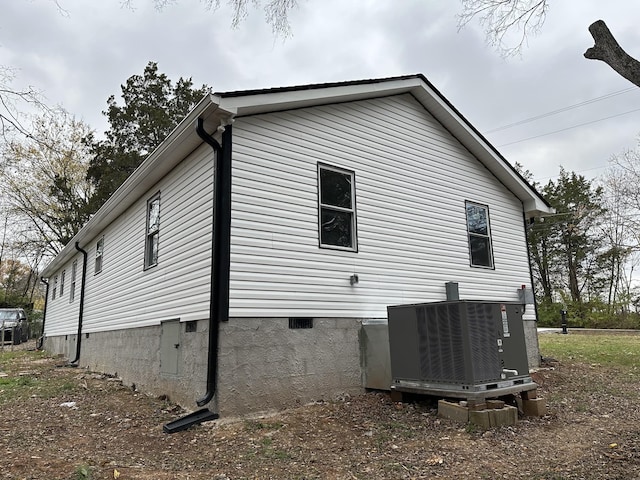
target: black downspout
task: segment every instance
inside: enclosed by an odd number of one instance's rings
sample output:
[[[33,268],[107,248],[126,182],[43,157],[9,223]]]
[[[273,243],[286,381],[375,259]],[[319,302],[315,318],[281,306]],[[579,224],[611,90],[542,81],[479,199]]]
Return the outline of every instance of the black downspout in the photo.
[[[231,125],[225,126],[222,136],[222,145],[204,130],[202,119],[198,119],[196,130],[198,135],[214,149],[214,196],[212,244],[212,261],[211,265],[208,350],[207,371],[207,390],[203,397],[195,401],[200,408],[207,404],[214,398],[217,388],[218,355],[220,322],[227,322],[229,318],[229,287],[230,253],[231,203],[231,188],[232,130]],[[165,433],[175,433],[186,429],[194,425],[219,418],[219,414],[211,412],[205,408],[164,425],[163,429]]]
[[[36,346],[36,350],[41,350],[43,346],[44,339],[45,325],[47,310],[49,295],[49,285],[48,280],[41,276],[40,282],[46,285],[45,300],[42,320],[41,333],[37,341]]]
[[[71,361],[69,365],[74,364],[79,361],[80,357],[81,345],[81,339],[83,319],[84,304],[87,260],[88,255],[86,251],[79,246],[79,242],[75,242],[75,249],[83,254],[83,264],[81,284],[80,299],[78,322],[78,326],[76,342],[76,352],[74,360]],[[71,366],[77,366],[76,364]]]
[[[529,268],[530,279],[534,302],[534,311],[536,319],[536,328],[538,325],[539,320],[538,311],[538,304],[537,299],[535,295],[535,286],[532,267],[531,254],[531,249],[529,243],[529,229],[533,227],[533,222],[536,222],[534,217],[531,218],[531,223],[527,220],[526,215],[523,208],[523,221],[524,225],[525,241],[527,252],[527,257]],[[539,356],[538,360],[541,364],[542,360],[542,355],[538,352]],[[524,313],[524,306],[523,311]]]
[[[232,129],[231,125],[226,126],[222,135],[222,146],[203,129],[203,119],[198,119],[197,134],[215,150],[214,190],[214,211],[212,245],[211,289],[210,300],[210,313],[207,384],[207,391],[203,397],[196,402],[198,406],[203,406],[213,400],[217,387],[218,348],[219,342],[219,322],[227,322],[229,318],[229,284],[230,250],[231,200],[231,139]]]
[[[524,225],[525,241],[527,252],[527,257],[529,268],[529,273],[531,285],[531,289],[533,294],[534,300],[534,311],[536,318],[536,325],[538,322],[538,303],[535,294],[535,286],[532,268],[531,255],[531,251],[529,243],[529,229],[533,227],[533,223],[528,222],[523,208],[523,221]],[[532,222],[536,220],[532,217]]]

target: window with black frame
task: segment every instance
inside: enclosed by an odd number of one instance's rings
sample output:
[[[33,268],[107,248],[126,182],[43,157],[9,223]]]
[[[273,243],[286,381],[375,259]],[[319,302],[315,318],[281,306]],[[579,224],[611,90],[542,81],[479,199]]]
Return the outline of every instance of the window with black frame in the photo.
[[[145,269],[157,265],[158,260],[160,209],[160,193],[158,193],[148,200],[147,205],[146,239],[145,246]]]
[[[94,270],[94,274],[98,274],[102,271],[103,261],[104,239],[104,237],[101,237],[96,244],[95,261]]]
[[[71,275],[70,294],[70,298],[69,300],[71,304],[74,300],[75,296],[76,283],[77,275],[77,268],[78,264],[77,260],[74,260],[72,264]]]
[[[354,172],[331,166],[318,164],[319,202],[319,239],[320,247],[350,250],[357,251],[355,199],[355,176]]]
[[[489,220],[489,215],[488,206],[470,202],[466,202],[466,211],[467,227],[471,266],[493,268],[493,258],[491,234]]]

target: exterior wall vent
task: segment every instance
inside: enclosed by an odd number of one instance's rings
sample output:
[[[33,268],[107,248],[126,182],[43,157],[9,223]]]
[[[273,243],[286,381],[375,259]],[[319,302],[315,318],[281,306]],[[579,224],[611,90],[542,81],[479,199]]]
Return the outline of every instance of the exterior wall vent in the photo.
[[[309,329],[313,328],[313,318],[301,317],[289,317],[289,329]]]

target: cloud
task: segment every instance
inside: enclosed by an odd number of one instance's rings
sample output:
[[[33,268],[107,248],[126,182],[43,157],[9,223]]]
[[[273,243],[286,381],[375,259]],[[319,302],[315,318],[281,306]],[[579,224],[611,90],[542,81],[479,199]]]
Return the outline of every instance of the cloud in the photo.
[[[632,86],[603,63],[584,59],[582,53],[593,43],[586,27],[598,18],[605,19],[623,47],[631,54],[640,57],[640,38],[636,21],[640,16],[640,3],[583,1],[578,9],[572,3],[552,0],[547,20],[540,34],[530,38],[521,58],[503,59],[485,43],[482,30],[474,21],[458,33],[455,16],[461,8],[457,2],[409,0],[399,2],[324,0],[303,0],[291,14],[292,37],[285,41],[274,37],[260,10],[252,10],[238,29],[231,28],[231,10],[224,1],[217,11],[207,11],[198,0],[178,0],[158,13],[150,0],[135,0],[135,10],[122,9],[119,2],[88,2],[84,0],[63,0],[63,6],[70,16],[61,15],[51,0],[5,2],[0,23],[0,64],[18,68],[17,85],[33,85],[44,91],[50,102],[59,103],[101,131],[107,127],[102,112],[110,95],[119,96],[121,84],[131,75],[141,73],[148,61],[158,61],[159,69],[174,79],[191,76],[196,84],[208,83],[216,90],[238,90],[423,73],[481,132],[621,90]],[[511,162],[520,161],[538,177],[557,173],[559,165],[578,170],[605,164],[609,156],[636,145],[640,112],[572,129],[566,128],[640,107],[640,90],[594,104],[486,136],[496,145],[513,144],[500,149]],[[525,141],[517,141],[555,131],[559,132]]]

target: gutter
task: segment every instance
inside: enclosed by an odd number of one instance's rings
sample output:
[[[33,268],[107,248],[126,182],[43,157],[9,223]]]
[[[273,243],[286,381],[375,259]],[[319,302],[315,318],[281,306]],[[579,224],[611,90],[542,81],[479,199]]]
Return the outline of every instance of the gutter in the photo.
[[[206,392],[202,398],[196,400],[196,404],[201,407],[207,404],[214,398],[217,388],[218,358],[220,322],[228,322],[229,316],[230,237],[231,223],[231,191],[232,129],[231,125],[223,126],[222,145],[204,130],[204,122],[202,118],[198,118],[196,129],[197,133],[202,140],[212,147],[214,151],[214,192],[212,246],[212,257],[210,282],[211,286],[210,294],[208,350]],[[163,428],[164,433],[175,433],[189,428],[194,425],[219,418],[219,414],[204,408],[167,424]]]
[[[43,348],[45,329],[45,325],[47,310],[49,295],[49,285],[48,280],[44,277],[40,278],[41,283],[46,284],[45,300],[43,314],[42,324],[41,329],[41,333],[37,341],[36,346],[36,350],[40,350]]]
[[[74,360],[70,362],[69,366],[76,366],[80,358],[81,346],[81,339],[83,319],[85,292],[87,261],[88,253],[79,246],[79,242],[75,242],[75,249],[79,252],[83,254],[83,264],[81,285],[80,300],[78,322],[78,327],[76,341],[76,351]]]

